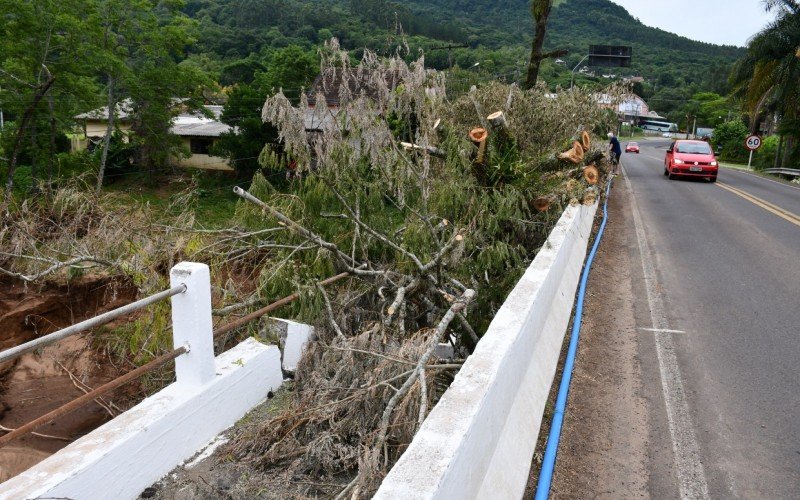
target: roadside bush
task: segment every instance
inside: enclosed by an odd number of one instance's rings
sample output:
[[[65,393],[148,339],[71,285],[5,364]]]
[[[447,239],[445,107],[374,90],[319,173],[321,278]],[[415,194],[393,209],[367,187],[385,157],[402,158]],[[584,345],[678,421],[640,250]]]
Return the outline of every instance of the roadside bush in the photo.
[[[754,155],[753,168],[757,170],[762,170],[774,167],[775,156],[777,151],[779,140],[779,136],[770,136],[765,138],[764,139],[761,147]]]
[[[725,161],[742,162],[747,161],[748,156],[748,152],[744,146],[744,142],[749,132],[747,126],[740,120],[736,120],[724,123],[715,128],[713,140],[714,147],[721,147],[720,159]]]
[[[20,194],[28,193],[34,185],[34,179],[32,175],[32,168],[28,165],[20,165],[15,171],[13,177],[13,192]]]
[[[69,179],[83,174],[87,172],[96,172],[98,167],[98,160],[92,152],[84,150],[73,153],[61,153],[56,156],[56,163],[57,167],[56,176],[59,179]]]

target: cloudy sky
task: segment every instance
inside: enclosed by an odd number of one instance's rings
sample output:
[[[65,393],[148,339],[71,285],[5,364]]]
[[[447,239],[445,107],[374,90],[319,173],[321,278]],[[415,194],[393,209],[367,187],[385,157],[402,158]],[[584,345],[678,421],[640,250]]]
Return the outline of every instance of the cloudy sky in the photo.
[[[611,0],[627,9],[630,14],[649,26],[654,26],[696,40],[720,44],[745,46],[748,39],[774,18],[774,12],[766,13],[760,0]]]

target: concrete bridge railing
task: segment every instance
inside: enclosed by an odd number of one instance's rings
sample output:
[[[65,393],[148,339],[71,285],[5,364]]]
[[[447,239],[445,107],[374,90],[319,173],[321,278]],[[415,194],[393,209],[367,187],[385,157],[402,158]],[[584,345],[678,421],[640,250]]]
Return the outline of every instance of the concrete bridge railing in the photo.
[[[181,352],[175,358],[176,382],[24,472],[0,485],[0,499],[37,498],[69,498],[82,499],[105,498],[136,498],[145,489],[195,453],[221,432],[232,425],[283,383],[281,352],[278,347],[265,345],[251,338],[218,356],[214,356],[209,268],[203,264],[183,262],[171,269],[171,292],[174,347]],[[283,362],[293,369],[313,331],[307,326],[290,322]]]
[[[424,422],[411,444],[385,479],[374,498],[381,499],[430,499],[521,498],[526,485],[541,422],[570,318],[596,210],[596,205],[568,207],[543,247],[498,312],[474,352],[467,360],[450,387]]]

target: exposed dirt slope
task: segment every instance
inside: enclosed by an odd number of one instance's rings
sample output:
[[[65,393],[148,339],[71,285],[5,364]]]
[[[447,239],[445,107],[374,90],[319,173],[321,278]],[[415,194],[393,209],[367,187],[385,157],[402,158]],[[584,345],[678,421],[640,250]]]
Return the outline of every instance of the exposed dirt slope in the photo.
[[[117,281],[108,277],[87,276],[70,281],[67,285],[40,285],[26,284],[19,281],[0,281],[0,350],[4,350],[108,310],[115,308],[132,301],[136,295],[136,290],[130,283]]]
[[[91,336],[75,336],[21,357],[0,367],[0,427],[14,429],[83,394],[78,386],[94,388],[118,375],[119,371],[103,353],[97,351],[92,344]],[[72,281],[69,285],[25,286],[16,282],[0,283],[0,349],[6,349],[130,302],[136,297],[136,290],[131,284],[106,277],[88,277]],[[37,430],[41,433],[55,437],[51,438],[29,435],[0,450],[0,482],[28,468],[104,422],[111,416],[108,412],[96,404],[89,404]]]

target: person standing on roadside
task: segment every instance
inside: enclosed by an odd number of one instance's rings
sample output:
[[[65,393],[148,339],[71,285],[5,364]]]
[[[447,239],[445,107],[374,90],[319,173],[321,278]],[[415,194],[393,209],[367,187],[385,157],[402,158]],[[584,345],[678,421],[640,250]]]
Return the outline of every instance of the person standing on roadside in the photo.
[[[610,140],[609,145],[611,150],[612,156],[612,162],[614,166],[613,173],[617,172],[618,167],[622,151],[621,150],[621,146],[618,140],[612,132],[608,132],[608,137]]]

